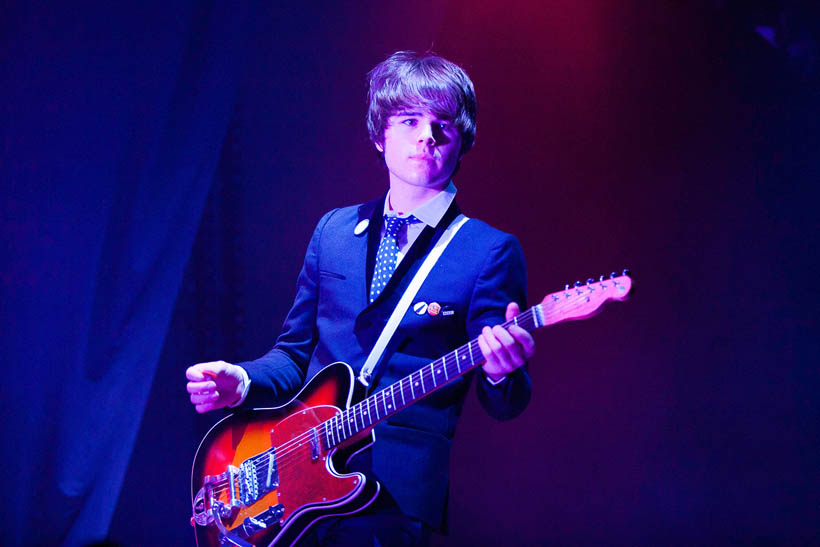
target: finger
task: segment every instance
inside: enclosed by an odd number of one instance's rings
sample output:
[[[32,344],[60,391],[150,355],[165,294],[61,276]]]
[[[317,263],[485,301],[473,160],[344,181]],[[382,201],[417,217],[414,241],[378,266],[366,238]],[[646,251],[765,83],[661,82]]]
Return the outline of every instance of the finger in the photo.
[[[497,325],[492,328],[492,332],[504,349],[508,349],[511,345],[515,344],[515,341],[511,334],[503,326]]]
[[[186,377],[188,380],[196,382],[203,381],[205,378],[201,369],[200,365],[193,365],[186,370]]]
[[[216,383],[212,381],[205,381],[203,382],[188,382],[186,386],[188,393],[195,393],[210,392],[216,389]]]
[[[498,374],[508,374],[524,362],[523,358],[516,359],[503,345],[496,336],[494,328],[485,327],[481,337],[484,341],[485,345],[482,349],[486,360],[485,366],[485,370],[491,373]],[[482,347],[481,340],[478,345]],[[510,336],[508,340],[513,340]]]
[[[493,326],[492,333],[496,338],[500,346],[496,353],[501,361],[508,365],[518,366],[523,363],[523,352],[509,332],[499,325]]]
[[[495,354],[502,348],[501,344],[498,339],[494,333],[492,328],[486,325],[482,330],[482,335],[484,338],[491,353]]]
[[[509,332],[516,341],[522,347],[524,354],[527,359],[533,356],[535,352],[535,342],[531,334],[524,329],[518,326],[511,326]]]
[[[186,371],[186,376],[189,380],[196,381],[201,381],[210,378],[215,378],[220,373],[226,370],[228,364],[223,361],[217,361],[215,362],[210,362],[198,363],[190,367]]]
[[[506,308],[505,317],[507,321],[512,320],[515,316],[519,315],[520,311],[519,305],[515,302],[510,302]]]
[[[493,356],[492,352],[489,347],[486,340],[483,331],[482,334],[477,338],[481,352],[485,360],[489,361]]]
[[[196,405],[206,403],[211,403],[216,401],[219,397],[218,392],[210,392],[208,393],[194,393],[190,395],[190,399],[192,403]]]
[[[200,404],[195,406],[196,411],[201,414],[215,409],[216,408],[213,403],[203,403],[205,404]]]

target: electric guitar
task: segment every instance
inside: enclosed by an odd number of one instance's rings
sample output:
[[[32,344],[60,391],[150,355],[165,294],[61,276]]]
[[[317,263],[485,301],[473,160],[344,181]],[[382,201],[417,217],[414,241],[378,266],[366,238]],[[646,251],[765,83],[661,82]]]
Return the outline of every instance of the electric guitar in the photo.
[[[345,465],[352,456],[373,442],[374,425],[485,362],[475,339],[398,381],[360,400],[355,399],[354,392],[363,389],[349,365],[339,362],[325,367],[288,403],[280,407],[240,411],[221,420],[210,429],[197,450],[192,471],[193,524],[198,547],[289,545],[297,541],[312,524],[325,517],[354,513],[372,504],[379,492],[379,484],[360,473],[345,473]],[[632,281],[626,270],[621,274],[566,286],[564,290],[546,296],[543,301],[504,324],[505,329],[515,324],[529,331],[564,321],[583,319],[594,315],[608,300],[624,300],[631,289]]]

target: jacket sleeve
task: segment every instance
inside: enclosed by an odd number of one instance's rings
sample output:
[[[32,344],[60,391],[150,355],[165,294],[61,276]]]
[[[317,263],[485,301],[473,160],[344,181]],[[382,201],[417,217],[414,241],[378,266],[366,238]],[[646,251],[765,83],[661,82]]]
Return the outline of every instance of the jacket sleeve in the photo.
[[[471,299],[467,322],[467,335],[472,339],[478,336],[484,326],[492,326],[505,323],[505,310],[509,302],[517,302],[522,310],[526,310],[526,267],[522,249],[517,239],[509,234],[501,234],[491,247],[476,281]],[[492,417],[499,420],[507,420],[518,416],[528,404],[531,396],[531,381],[525,364],[496,386],[489,383],[483,371],[479,369],[476,375],[476,386],[478,398],[486,412]]]
[[[319,287],[318,262],[319,248],[322,231],[335,210],[329,212],[319,221],[308,246],[303,266],[297,280],[297,289],[293,304],[285,320],[282,331],[273,348],[267,354],[253,361],[236,363],[246,370],[251,381],[250,389],[242,407],[282,405],[295,395],[304,384],[311,356],[317,340],[316,316]]]

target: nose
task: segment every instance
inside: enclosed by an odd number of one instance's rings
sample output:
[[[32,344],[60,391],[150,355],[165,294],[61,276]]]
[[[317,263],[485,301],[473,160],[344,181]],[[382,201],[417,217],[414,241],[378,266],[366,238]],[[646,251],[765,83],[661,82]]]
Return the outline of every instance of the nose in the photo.
[[[432,124],[430,123],[420,123],[420,129],[418,139],[420,143],[425,143],[430,146],[434,146],[436,142]]]

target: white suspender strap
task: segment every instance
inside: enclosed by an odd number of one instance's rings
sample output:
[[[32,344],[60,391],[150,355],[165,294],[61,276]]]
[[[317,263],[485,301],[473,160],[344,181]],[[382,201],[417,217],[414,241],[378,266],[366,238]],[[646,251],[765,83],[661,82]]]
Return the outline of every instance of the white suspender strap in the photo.
[[[447,228],[418,270],[396,306],[361,370],[359,376],[359,380],[368,387],[373,370],[381,358],[391,338],[427,276],[449,243],[461,227],[470,218],[460,214]]]

